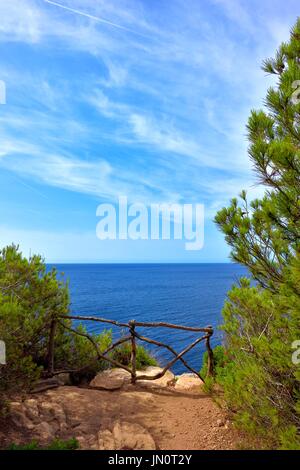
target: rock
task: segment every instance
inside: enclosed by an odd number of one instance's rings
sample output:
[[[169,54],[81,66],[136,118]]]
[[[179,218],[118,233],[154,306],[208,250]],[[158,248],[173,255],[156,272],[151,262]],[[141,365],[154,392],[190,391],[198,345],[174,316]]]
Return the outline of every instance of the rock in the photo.
[[[216,422],[217,427],[223,427],[225,424],[224,420],[222,419],[218,419]]]
[[[74,431],[76,434],[76,436],[81,436],[85,438],[87,437],[90,432],[90,426],[88,424],[84,423],[80,423],[74,430]]]
[[[98,433],[98,446],[99,450],[155,450],[156,446],[154,440],[149,432],[139,424],[122,421],[118,421],[114,423],[112,431],[107,429]]]
[[[47,422],[43,421],[34,427],[34,434],[36,434],[41,441],[46,442],[52,440],[55,434],[55,429]]]
[[[72,428],[76,428],[80,426],[81,424],[81,420],[78,416],[74,416],[70,415],[68,417],[68,422],[70,427]]]
[[[138,380],[137,382],[138,384],[142,384],[148,386],[154,386],[167,387],[171,385],[175,382],[175,376],[172,372],[168,370],[163,377],[160,378],[155,380]],[[145,375],[150,377],[153,376],[157,375],[158,373],[162,372],[163,369],[159,367],[154,366],[150,366],[145,369],[146,370],[138,371],[137,372],[137,377]]]
[[[90,387],[100,388],[106,390],[116,390],[120,389],[125,385],[131,384],[131,374],[125,370],[120,368],[115,368],[97,374],[95,378],[90,382]],[[164,376],[160,378],[153,381],[151,380],[138,380],[137,383],[149,387],[157,386],[162,387],[166,387],[173,384],[175,380],[175,376],[171,371],[167,371]],[[148,376],[154,376],[163,371],[163,369],[159,367],[150,366],[142,370],[137,372],[137,377],[145,375]]]
[[[177,379],[175,384],[175,388],[176,390],[189,391],[200,391],[203,384],[203,383],[199,377],[195,374],[191,373],[185,373],[177,377]]]
[[[76,439],[78,443],[81,450],[87,450],[89,449],[86,439],[82,436],[77,436]]]
[[[71,378],[69,373],[61,373],[56,375],[56,379],[59,383],[60,385],[64,386],[68,386],[72,385],[72,383]]]
[[[39,421],[46,421],[51,424],[55,431],[61,430],[59,431],[64,431],[68,428],[67,424],[66,415],[64,410],[61,404],[54,402],[45,401],[47,402],[42,402],[37,406],[39,413]],[[31,411],[32,413],[33,407]]]
[[[28,429],[32,428],[32,423],[30,419],[25,415],[25,407],[19,402],[11,402],[10,405],[10,417],[12,422],[15,426],[20,428],[24,427]]]
[[[109,429],[103,431],[99,431],[98,436],[98,449],[101,450],[116,450],[116,443],[113,434]]]
[[[59,381],[55,378],[51,378],[47,379],[41,380],[36,383],[31,391],[31,393],[39,393],[47,390],[50,389],[59,387],[60,385]]]
[[[100,388],[106,390],[116,390],[121,388],[126,383],[130,383],[131,376],[126,370],[119,368],[111,369],[102,372],[97,374],[94,379],[90,383],[90,387]]]
[[[29,399],[25,400],[24,404],[26,411],[25,410],[26,415],[34,424],[38,424],[40,421],[38,405],[36,400],[32,399]]]
[[[80,436],[76,438],[79,444],[81,450],[98,450],[98,448],[97,437],[94,435],[90,435],[88,436]]]
[[[51,406],[52,410],[51,410],[58,424],[60,430],[62,431],[67,429],[67,423],[66,416],[65,412],[63,408],[60,404],[56,403],[52,403]]]
[[[15,411],[11,413],[11,420],[14,425],[18,427],[24,427],[29,429],[32,424],[32,423],[25,415],[25,414],[18,411]]]
[[[9,407],[10,407],[10,411],[13,412],[23,412],[24,410],[23,406],[21,402],[10,402]]]
[[[53,405],[51,402],[41,402],[43,403],[39,403],[39,408],[41,416],[42,414],[42,419],[49,421],[50,421],[54,420],[54,416]]]

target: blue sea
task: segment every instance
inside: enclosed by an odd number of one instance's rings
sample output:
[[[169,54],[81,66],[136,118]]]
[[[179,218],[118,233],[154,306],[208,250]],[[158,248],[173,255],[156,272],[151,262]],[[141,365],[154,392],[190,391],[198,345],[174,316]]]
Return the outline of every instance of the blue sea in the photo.
[[[159,321],[175,323],[182,325],[202,327],[212,325],[215,330],[212,340],[213,347],[222,341],[222,333],[218,328],[222,321],[221,312],[227,292],[240,277],[246,274],[245,268],[236,264],[58,264],[56,269],[64,274],[64,278],[69,281],[71,300],[71,310],[73,314],[98,316],[127,323],[131,319],[143,321]],[[178,352],[182,350],[190,343],[197,338],[199,334],[164,328],[148,328],[138,330],[149,337],[171,345]],[[203,353],[205,349],[204,344],[201,343],[186,355],[189,364],[197,370],[201,367]],[[162,365],[173,356],[164,349],[150,346],[150,350]],[[100,323],[86,322],[87,330],[95,332],[99,332],[106,327]],[[179,362],[173,366],[173,371],[178,374],[185,371],[184,365]],[[114,340],[122,333],[119,328],[113,327]]]

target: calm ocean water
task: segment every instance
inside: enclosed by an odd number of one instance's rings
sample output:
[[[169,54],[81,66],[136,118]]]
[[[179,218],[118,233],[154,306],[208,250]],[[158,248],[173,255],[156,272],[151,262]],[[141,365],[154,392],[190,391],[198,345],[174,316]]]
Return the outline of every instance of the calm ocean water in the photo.
[[[239,277],[246,274],[246,270],[242,266],[231,264],[57,264],[57,268],[69,282],[71,298],[71,309],[73,314],[101,316],[105,318],[127,322],[131,319],[146,321],[165,321],[190,326],[201,326],[213,325],[214,329],[220,324],[222,307],[228,290]],[[160,340],[173,346],[178,352],[184,349],[196,336],[192,333],[162,328],[142,330],[148,337]],[[204,345],[201,343],[185,356],[189,362],[197,371],[201,365]],[[160,348],[155,348],[149,347],[162,365],[173,356]],[[98,332],[103,329],[102,324],[87,322],[88,330]],[[213,346],[221,342],[221,332],[216,329],[212,341]],[[185,372],[184,366],[179,363],[172,368],[175,373]],[[114,339],[121,331],[117,328],[113,328]]]

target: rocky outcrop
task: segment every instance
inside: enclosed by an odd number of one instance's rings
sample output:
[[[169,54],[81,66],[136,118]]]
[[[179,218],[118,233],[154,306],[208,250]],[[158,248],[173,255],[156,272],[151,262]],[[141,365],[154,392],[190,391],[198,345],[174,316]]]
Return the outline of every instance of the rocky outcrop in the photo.
[[[177,396],[185,400],[194,397],[195,393],[201,393],[201,382],[198,376],[194,374],[184,374],[175,378],[174,374],[168,370],[162,378],[154,380],[138,380],[136,385],[131,385],[131,375],[123,369],[111,369],[98,374],[92,381],[88,388],[68,387],[64,386],[42,393],[31,394],[28,399],[11,402],[11,421],[13,428],[19,430],[19,436],[26,435],[27,442],[35,438],[42,445],[47,444],[55,438],[68,439],[74,436],[78,441],[81,449],[119,450],[123,449],[140,450],[147,449],[152,450],[156,449],[155,439],[161,435],[163,424],[161,420],[161,415],[167,403],[163,403],[161,410],[157,412],[157,399],[168,400]],[[152,378],[163,371],[158,367],[149,367],[144,370],[138,372],[138,376],[144,375]],[[68,375],[54,379],[68,384]],[[226,429],[222,422],[217,421],[217,428]],[[193,395],[188,395],[187,391],[194,391]],[[176,406],[172,413],[179,411]],[[153,419],[147,420],[153,414]],[[14,438],[13,442],[19,442]]]
[[[118,390],[85,388],[72,386],[63,386],[41,393],[28,396],[24,399],[15,399],[11,404],[11,420],[0,431],[0,445],[4,448],[13,442],[23,444],[36,440],[43,446],[50,443],[54,438],[64,439],[77,438],[81,449],[109,449],[113,450],[126,449],[165,449],[227,449],[233,447],[235,441],[234,432],[226,416],[203,390],[199,378],[188,373],[178,377],[174,384],[173,374],[159,386],[153,385],[153,381],[139,383],[134,387],[129,381]],[[115,377],[120,373],[112,370],[104,376],[108,381],[110,373]],[[158,371],[152,368],[147,371],[152,375]],[[104,380],[99,375],[98,380]]]
[[[185,373],[181,375],[176,377],[175,389],[179,391],[200,391],[201,387],[202,387],[203,383],[200,378],[196,374],[190,373]]]
[[[98,373],[95,377],[90,383],[90,386],[96,388],[106,390],[116,390],[122,388],[126,384],[130,383],[131,376],[126,370],[119,368],[111,369]]]
[[[151,386],[160,387],[166,387],[173,386],[175,382],[175,376],[169,369],[164,375],[163,377],[153,380],[138,380],[138,382],[137,383],[147,387],[153,387]],[[144,370],[136,372],[138,377],[142,376],[146,376],[151,377],[155,376],[162,372],[163,370],[162,368],[153,366],[149,366]]]
[[[20,429],[29,431],[32,437],[37,440],[42,444],[48,443],[56,437],[69,436],[75,435],[82,449],[103,450],[119,450],[123,449],[140,450],[154,450],[156,447],[154,440],[150,433],[141,425],[123,420],[118,420],[109,425],[105,428],[100,428],[97,433],[91,434],[89,424],[79,421],[74,421],[74,417],[67,420],[66,412],[62,404],[52,401],[42,401],[31,398],[21,402],[11,402],[11,420],[15,427]]]
[[[149,432],[145,428],[138,424],[125,421],[117,421],[113,426],[111,431],[108,429],[98,432],[98,450],[155,450],[156,446],[153,438]]]
[[[106,390],[115,390],[120,389],[125,386],[131,383],[131,374],[125,370],[120,368],[115,368],[98,373],[94,379],[90,382],[90,386],[96,388]],[[158,379],[152,380],[138,380],[137,384],[147,387],[166,387],[171,386],[175,384],[175,375],[171,371],[167,371],[164,376]],[[137,377],[144,376],[152,377],[162,372],[163,369],[159,367],[150,366],[141,371],[137,371]]]
[[[59,403],[48,401],[43,401],[31,398],[21,402],[14,402],[10,404],[10,408],[11,420],[16,428],[25,429],[30,432],[31,435],[42,443],[47,442],[55,437],[62,432],[66,431],[68,427],[67,422],[66,415],[63,408]]]

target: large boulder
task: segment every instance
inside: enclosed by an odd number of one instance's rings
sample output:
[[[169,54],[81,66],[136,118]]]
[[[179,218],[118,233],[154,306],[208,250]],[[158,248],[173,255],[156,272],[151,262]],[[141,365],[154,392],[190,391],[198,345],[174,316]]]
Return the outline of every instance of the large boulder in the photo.
[[[99,388],[105,390],[116,390],[121,388],[126,383],[130,383],[131,376],[126,370],[119,368],[111,369],[98,373],[90,383],[91,387]]]
[[[171,386],[174,384],[175,380],[175,376],[169,369],[162,377],[154,380],[138,380],[137,383],[140,384],[148,386],[162,387],[166,387]],[[145,369],[146,370],[138,371],[137,372],[137,377],[144,376],[153,377],[157,375],[163,371],[163,369],[159,367],[154,366],[150,366]]]
[[[37,438],[38,438],[39,442],[44,443],[50,442],[55,436],[56,428],[51,424],[45,421],[42,421],[34,427],[34,433]]]
[[[182,391],[201,391],[201,388],[203,384],[203,382],[196,374],[192,373],[185,373],[181,375],[176,377],[175,390]]]
[[[110,369],[103,372],[97,374],[95,378],[90,382],[90,386],[96,388],[107,390],[116,390],[121,388],[125,385],[131,384],[131,374],[125,370],[120,368],[116,368],[114,369]],[[144,380],[137,380],[137,383],[147,387],[167,387],[175,383],[175,376],[171,371],[167,371],[164,376],[158,379],[152,380],[142,379]],[[162,372],[163,369],[159,367],[150,366],[142,370],[137,371],[137,377],[146,376],[153,377]]]

